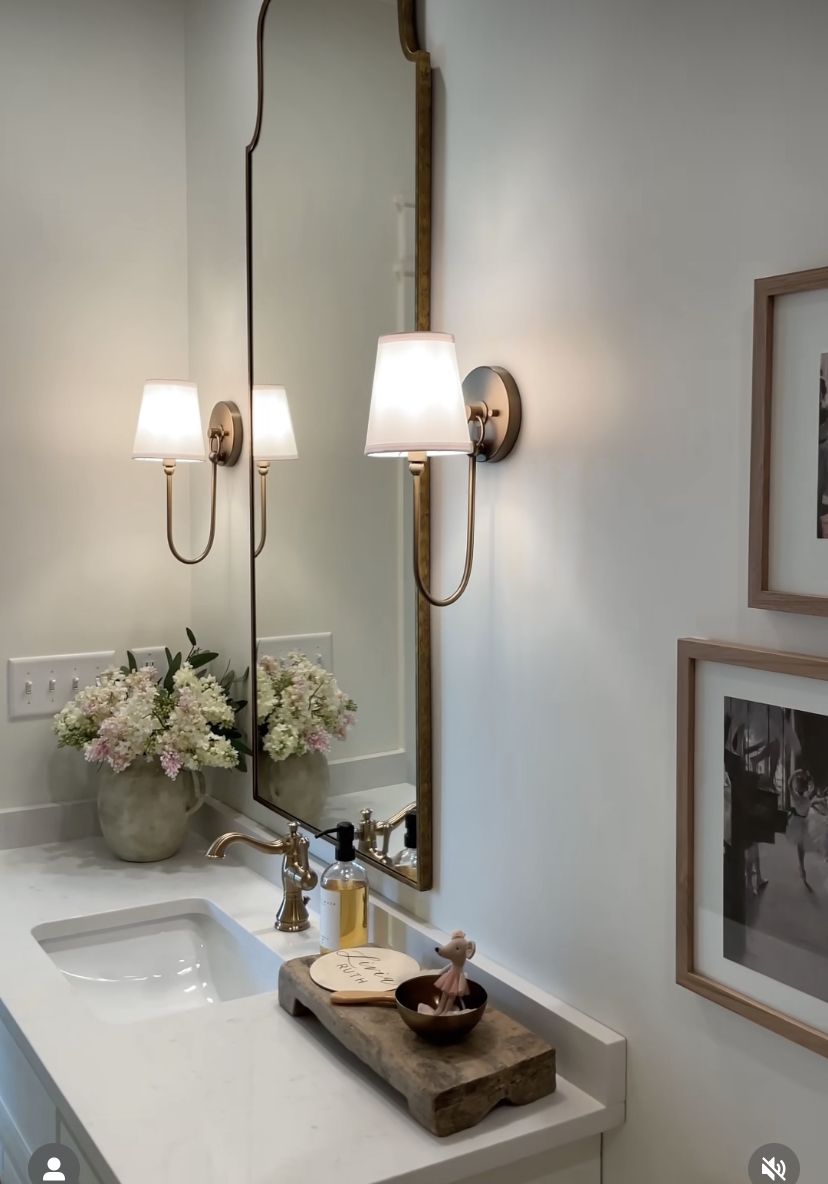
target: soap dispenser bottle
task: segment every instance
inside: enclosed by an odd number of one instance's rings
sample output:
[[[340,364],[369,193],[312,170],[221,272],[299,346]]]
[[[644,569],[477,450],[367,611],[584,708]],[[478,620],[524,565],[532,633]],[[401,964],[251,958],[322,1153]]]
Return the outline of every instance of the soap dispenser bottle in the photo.
[[[344,820],[328,833],[336,833],[335,859],[324,871],[320,880],[320,947],[323,954],[339,950],[364,946],[368,939],[368,884],[366,871],[356,860],[356,852],[354,844],[355,826]]]
[[[417,879],[418,856],[417,845],[417,818],[416,811],[411,810],[405,816],[404,844],[403,848],[394,859],[394,865],[413,879]]]

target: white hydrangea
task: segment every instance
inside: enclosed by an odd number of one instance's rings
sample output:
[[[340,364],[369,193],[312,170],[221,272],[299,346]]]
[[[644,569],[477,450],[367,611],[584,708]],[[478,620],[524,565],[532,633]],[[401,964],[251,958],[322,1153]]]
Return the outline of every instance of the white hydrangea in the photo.
[[[293,653],[282,659],[265,655],[257,665],[257,709],[264,751],[275,761],[310,752],[329,752],[333,739],[344,739],[355,720],[357,704],[340,690],[333,675],[300,653]]]
[[[173,691],[165,690],[154,667],[145,667],[128,673],[114,668],[106,670],[95,685],[83,689],[55,716],[54,727],[60,745],[81,749],[87,761],[107,764],[114,772],[121,772],[138,760],[158,760],[165,774],[174,780],[182,768],[195,771],[206,767],[236,768],[240,758],[230,739],[214,729],[234,727],[234,711],[225,691],[211,674],[199,674],[185,661],[173,677]]]

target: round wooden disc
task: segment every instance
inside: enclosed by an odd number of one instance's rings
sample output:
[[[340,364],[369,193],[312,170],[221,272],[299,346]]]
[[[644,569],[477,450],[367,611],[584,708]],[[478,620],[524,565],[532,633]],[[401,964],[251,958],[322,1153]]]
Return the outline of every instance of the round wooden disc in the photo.
[[[418,963],[408,955],[390,949],[367,947],[361,947],[330,953],[320,957],[310,966],[310,977],[320,986],[331,991],[342,991],[385,992],[395,988],[402,982],[421,972]]]

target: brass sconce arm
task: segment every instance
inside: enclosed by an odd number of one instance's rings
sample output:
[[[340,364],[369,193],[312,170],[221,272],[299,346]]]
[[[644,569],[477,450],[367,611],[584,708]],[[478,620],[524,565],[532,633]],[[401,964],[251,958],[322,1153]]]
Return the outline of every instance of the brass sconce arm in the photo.
[[[472,431],[477,430],[469,456],[465,563],[460,583],[452,594],[444,598],[436,597],[428,587],[423,576],[418,541],[422,536],[423,515],[421,481],[426,459],[425,452],[409,452],[409,468],[414,480],[413,512],[414,516],[413,570],[418,591],[431,606],[441,608],[454,604],[468,588],[473,566],[476,504],[476,475],[478,463],[498,463],[510,454],[516,442],[521,427],[521,403],[518,389],[512,376],[500,367],[483,366],[476,369],[469,374],[463,384],[467,418]]]
[[[163,466],[166,479],[166,529],[169,548],[175,558],[180,562],[187,565],[195,565],[204,560],[211,551],[215,537],[216,519],[217,477],[217,463],[212,453],[210,457],[211,471],[210,516],[210,524],[207,543],[203,551],[196,558],[188,558],[182,555],[176,547],[173,538],[173,480],[176,468],[176,460],[165,460]]]
[[[174,543],[173,514],[174,501],[173,494],[173,482],[176,466],[175,459],[164,459],[163,466],[166,482],[166,532],[169,549],[177,560],[186,565],[195,565],[203,561],[209,554],[213,546],[216,531],[217,471],[219,466],[228,467],[235,464],[240,454],[242,445],[242,423],[240,414],[236,405],[228,402],[219,402],[213,409],[208,430],[209,450],[208,460],[211,467],[210,490],[210,523],[206,546],[198,556],[189,558],[181,554]]]
[[[264,548],[267,537],[267,482],[270,466],[270,461],[260,461],[258,465],[260,498],[260,540],[254,551],[254,557],[258,559]]]
[[[475,446],[475,450],[469,455],[468,464],[467,520],[466,533],[466,548],[464,568],[460,584],[450,596],[443,598],[436,597],[426,585],[422,574],[419,541],[421,536],[422,514],[422,503],[421,480],[425,458],[413,453],[409,458],[409,467],[414,479],[413,514],[414,518],[413,541],[413,566],[416,584],[421,595],[434,607],[447,607],[455,603],[464,593],[470,580],[473,564],[475,527],[477,454],[480,446]]]

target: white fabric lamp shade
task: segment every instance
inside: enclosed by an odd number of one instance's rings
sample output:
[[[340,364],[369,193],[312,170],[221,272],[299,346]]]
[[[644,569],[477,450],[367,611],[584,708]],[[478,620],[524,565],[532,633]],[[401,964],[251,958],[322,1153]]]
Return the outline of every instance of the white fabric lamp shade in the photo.
[[[180,381],[149,381],[145,383],[132,454],[134,460],[199,462],[206,460],[205,440],[202,425],[197,387],[195,383]]]
[[[254,385],[252,419],[254,460],[261,461],[296,459],[298,454],[286,390],[280,386]]]
[[[366,455],[399,457],[414,452],[422,452],[428,455],[472,452],[472,447],[456,354],[454,336],[443,333],[419,332],[385,336],[379,338],[365,450]]]

